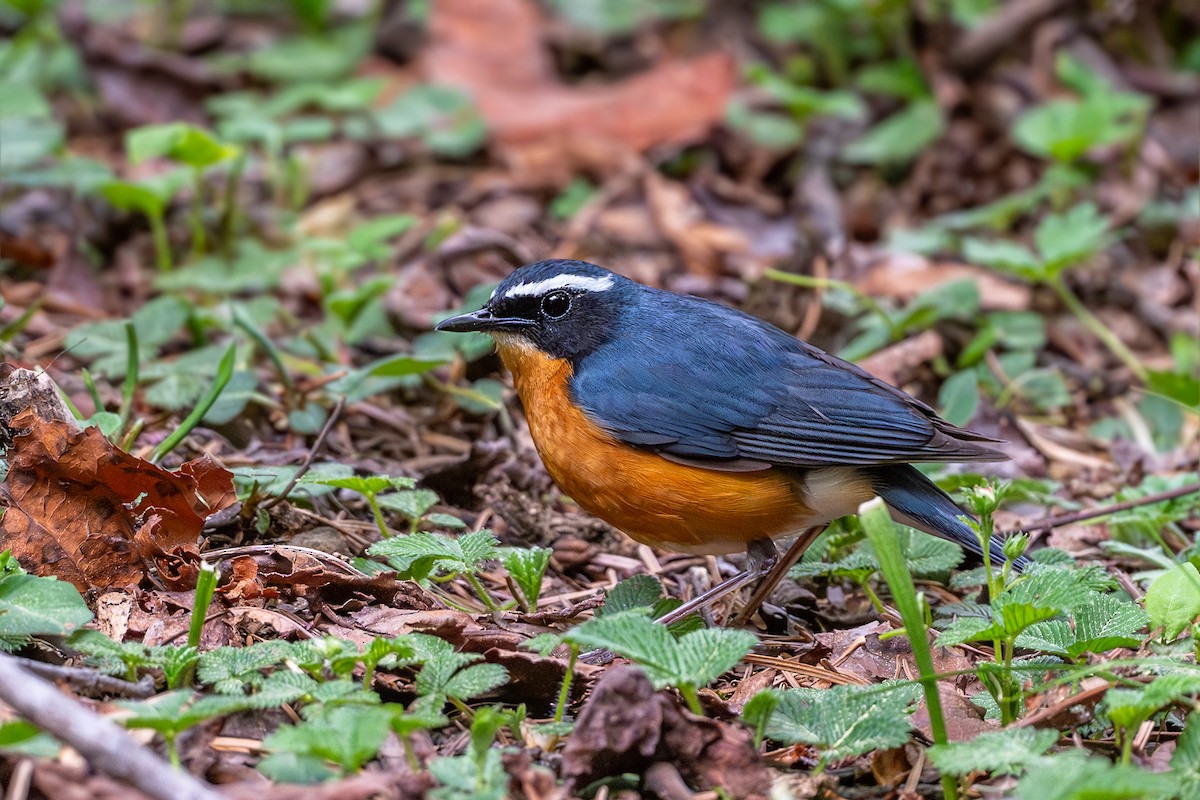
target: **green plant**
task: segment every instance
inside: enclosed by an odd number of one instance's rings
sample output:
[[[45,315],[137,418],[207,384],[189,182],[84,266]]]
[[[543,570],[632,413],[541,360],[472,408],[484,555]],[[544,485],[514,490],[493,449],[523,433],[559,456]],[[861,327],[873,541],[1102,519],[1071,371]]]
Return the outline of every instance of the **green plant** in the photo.
[[[197,647],[189,645],[165,645],[149,647],[135,641],[118,643],[98,631],[85,629],[74,633],[69,641],[71,647],[86,655],[88,663],[110,674],[119,674],[131,682],[136,681],[143,670],[157,669],[162,671],[168,689],[177,689],[189,686],[200,657]]]
[[[1150,106],[1148,98],[1137,93],[1117,90],[1095,72],[1065,53],[1060,52],[1055,60],[1059,79],[1081,94],[1081,98],[1052,100],[1028,111],[1018,119],[1012,130],[1012,135],[1017,144],[1032,154],[1067,164],[1077,161],[1092,149],[1106,145],[1129,144],[1141,135]]]
[[[668,629],[635,610],[608,614],[593,619],[569,631],[563,636],[564,640],[579,647],[604,648],[630,659],[642,669],[656,689],[671,686],[677,688],[690,709],[697,714],[703,714],[697,691],[737,664],[757,642],[756,637],[747,631],[727,629],[700,629],[675,637]]]
[[[880,748],[898,747],[908,741],[911,727],[910,718],[921,695],[920,685],[910,682],[887,682],[876,686],[835,686],[825,689],[764,690],[753,697],[743,709],[743,718],[755,732],[758,739],[766,738],[784,744],[804,743],[821,746],[822,750],[816,772],[822,771],[830,762]]]
[[[28,574],[8,549],[0,553],[0,651],[14,651],[20,649],[34,636],[65,636],[91,620],[93,616],[77,590],[72,584],[52,578],[39,577]]]
[[[460,576],[466,580],[489,611],[496,611],[500,608],[476,576],[483,564],[500,556],[499,542],[491,531],[485,529],[454,536],[424,532],[394,536],[372,545],[368,551],[370,555],[383,557],[402,577],[425,583],[429,581],[446,582]]]
[[[236,146],[219,140],[207,131],[187,123],[169,123],[142,127],[129,131],[126,137],[126,150],[131,163],[136,164],[155,158],[163,158],[183,165],[190,170],[193,187],[193,194],[191,210],[192,246],[194,255],[203,255],[207,248],[203,211],[205,204],[204,171],[220,163],[241,157],[241,152]],[[235,169],[232,173],[232,180],[236,179],[241,170]]]
[[[1034,234],[1036,252],[1012,241],[968,238],[963,241],[963,255],[970,261],[1050,287],[1068,310],[1141,380],[1147,379],[1146,371],[1139,358],[1099,319],[1094,315],[1065,282],[1064,272],[1069,268],[1085,262],[1112,242],[1109,220],[1101,215],[1092,203],[1082,203],[1061,214],[1048,214],[1038,225]]]
[[[508,776],[503,768],[500,750],[492,746],[497,733],[505,725],[517,727],[513,712],[493,706],[479,709],[472,720],[468,753],[462,756],[434,758],[428,765],[429,771],[442,785],[429,792],[430,796],[436,800],[501,800],[508,795]]]
[[[1144,602],[1151,626],[1156,629],[1161,628],[1166,641],[1174,640],[1186,629],[1190,628],[1200,613],[1200,573],[1191,561],[1176,565],[1165,571],[1152,583],[1147,591]]]
[[[327,762],[335,764],[342,774],[356,772],[369,760],[377,755],[389,732],[392,714],[388,709],[378,706],[338,706],[321,709],[298,724],[281,726],[263,741],[263,746],[272,753],[258,764],[259,770],[274,780],[310,783],[336,775],[326,767]]]
[[[993,775],[1010,775],[1022,773],[1031,765],[1039,763],[1047,751],[1058,741],[1058,734],[1055,730],[1011,727],[1000,731],[982,734],[969,741],[933,744],[928,750],[929,759],[943,774],[963,778],[974,772],[983,771]]]
[[[904,629],[911,646],[929,714],[931,731],[935,744],[943,744],[948,741],[937,683],[937,676],[929,646],[923,601],[918,597],[897,540],[895,526],[882,499],[877,497],[860,507],[859,514],[868,537],[879,558],[881,570],[888,584],[904,624]],[[943,776],[943,792],[946,800],[955,800],[953,780]],[[983,552],[987,553],[990,536],[982,538]]]
[[[209,389],[179,426],[152,450],[150,461],[156,463],[173,450],[200,422],[213,406],[232,378],[237,351],[236,344],[230,344],[219,364],[215,378]]]
[[[200,697],[188,689],[167,692],[145,701],[118,701],[118,705],[130,714],[122,720],[125,727],[151,729],[163,736],[171,764],[177,768],[181,768],[177,744],[179,735],[196,725],[217,717],[243,710],[249,707],[244,697],[218,696]]]
[[[323,486],[352,491],[362,495],[370,508],[381,535],[386,540],[393,535],[384,519],[380,502],[380,496],[390,492],[413,489],[415,482],[412,478],[377,475],[370,476],[323,477],[308,473],[299,480],[303,484]]]
[[[536,547],[525,548],[521,547],[500,548],[500,559],[517,589],[514,595],[522,607],[529,612],[536,611],[541,591],[543,578],[553,552],[550,548]]]

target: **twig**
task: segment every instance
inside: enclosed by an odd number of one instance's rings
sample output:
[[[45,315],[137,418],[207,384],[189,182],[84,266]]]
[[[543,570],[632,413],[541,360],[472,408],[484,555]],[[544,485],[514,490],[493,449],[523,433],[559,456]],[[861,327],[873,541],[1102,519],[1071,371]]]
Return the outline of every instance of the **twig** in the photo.
[[[1002,534],[1006,536],[1023,531],[1029,533],[1046,530],[1143,506],[1171,500],[1194,493],[1200,492],[1200,483],[1195,483],[1136,499],[1107,506],[1103,506],[1065,514],[1050,516],[1022,528],[1007,531]]]
[[[23,658],[18,658],[20,665],[30,672],[47,679],[65,681],[77,690],[90,696],[118,696],[138,699],[151,697],[156,693],[153,679],[149,676],[145,676],[136,683],[106,675],[94,669],[52,664]]]
[[[52,684],[24,669],[14,657],[0,653],[0,698],[26,719],[76,750],[97,770],[122,783],[134,787],[155,800],[225,800],[215,790],[187,774],[173,769],[162,759],[133,740],[121,727],[60,693]]]
[[[310,468],[317,454],[323,446],[326,438],[339,417],[346,404],[346,396],[339,397],[339,398],[300,467],[277,497],[262,506],[261,510],[269,510],[286,498],[299,480]]]
[[[1068,4],[1071,0],[1019,0],[1003,6],[974,29],[967,32],[949,52],[949,65],[959,72],[974,72],[986,66],[1000,54],[1009,43],[1024,36],[1027,30]]]

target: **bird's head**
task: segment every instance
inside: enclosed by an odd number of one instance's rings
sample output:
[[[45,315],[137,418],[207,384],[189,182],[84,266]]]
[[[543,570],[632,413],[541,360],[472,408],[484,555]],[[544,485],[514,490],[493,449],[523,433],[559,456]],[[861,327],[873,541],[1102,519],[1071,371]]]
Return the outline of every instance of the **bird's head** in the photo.
[[[520,267],[500,283],[482,309],[444,319],[435,328],[440,331],[461,332],[484,332],[492,335],[500,346],[533,347],[553,358],[577,361],[609,339],[623,311],[633,307],[640,285],[593,264],[571,260],[548,260]]]

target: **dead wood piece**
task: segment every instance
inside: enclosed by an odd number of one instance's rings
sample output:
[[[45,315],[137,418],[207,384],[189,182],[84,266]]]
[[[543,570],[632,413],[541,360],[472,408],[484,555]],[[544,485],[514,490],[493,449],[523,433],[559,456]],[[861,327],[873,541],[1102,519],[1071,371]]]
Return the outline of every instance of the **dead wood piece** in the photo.
[[[41,677],[51,680],[59,680],[70,684],[77,692],[93,697],[115,696],[139,699],[151,697],[155,694],[155,685],[153,679],[147,675],[135,683],[104,674],[95,669],[52,664],[22,658],[18,661],[27,670]]]
[[[136,788],[155,800],[221,800],[221,794],[187,774],[174,770],[168,763],[137,743],[118,725],[93,712],[60,693],[53,685],[24,669],[14,657],[0,653],[0,699],[15,709],[21,716],[75,749],[98,771]]]

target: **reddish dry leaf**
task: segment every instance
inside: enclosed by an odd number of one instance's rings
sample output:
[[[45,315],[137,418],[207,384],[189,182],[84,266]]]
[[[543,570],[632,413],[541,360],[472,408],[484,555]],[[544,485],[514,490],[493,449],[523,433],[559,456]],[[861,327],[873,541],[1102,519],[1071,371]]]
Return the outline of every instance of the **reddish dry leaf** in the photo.
[[[432,81],[466,90],[480,110],[496,143],[507,152],[535,145],[540,149],[551,139],[566,156],[577,149],[579,140],[590,140],[639,151],[663,144],[678,144],[701,138],[722,119],[735,82],[734,62],[724,53],[714,53],[686,61],[664,61],[642,74],[612,85],[571,87],[559,80],[542,36],[546,22],[533,0],[445,0],[434,5],[429,24],[431,40],[422,55],[422,68]]]
[[[15,437],[9,454],[11,469],[7,482],[9,507],[0,523],[0,549],[9,547],[27,569],[39,575],[56,575],[84,591],[136,586],[143,578],[150,560],[168,583],[180,575],[180,561],[194,558],[205,518],[232,502],[232,475],[206,458],[188,465],[186,472],[173,473],[113,447],[94,426],[79,432],[70,423],[44,420],[29,410],[13,418],[12,429],[29,431]]]

